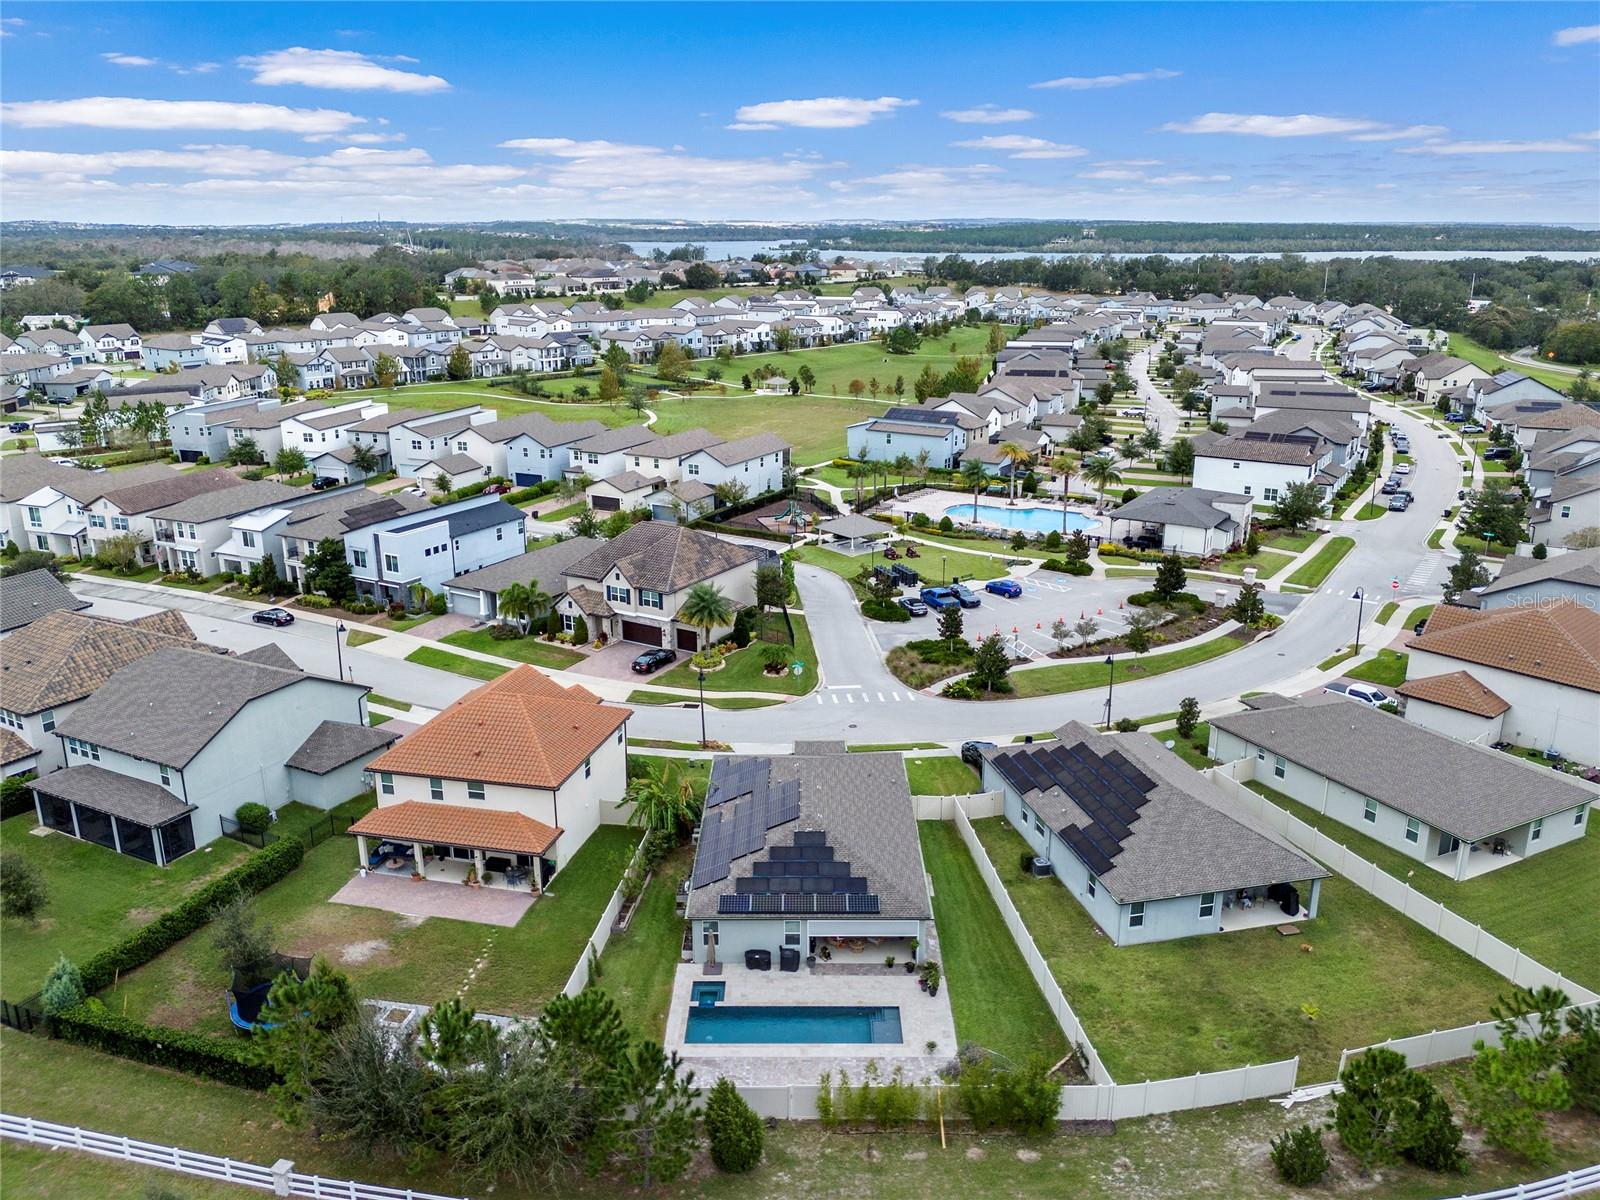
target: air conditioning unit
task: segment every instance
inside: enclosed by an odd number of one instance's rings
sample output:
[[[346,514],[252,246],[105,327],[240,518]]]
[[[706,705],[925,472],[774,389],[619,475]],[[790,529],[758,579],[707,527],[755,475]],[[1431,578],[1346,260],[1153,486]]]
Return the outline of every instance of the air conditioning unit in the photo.
[[[1031,874],[1036,877],[1047,877],[1053,875],[1053,865],[1047,858],[1036,856],[1031,860],[1030,869]]]

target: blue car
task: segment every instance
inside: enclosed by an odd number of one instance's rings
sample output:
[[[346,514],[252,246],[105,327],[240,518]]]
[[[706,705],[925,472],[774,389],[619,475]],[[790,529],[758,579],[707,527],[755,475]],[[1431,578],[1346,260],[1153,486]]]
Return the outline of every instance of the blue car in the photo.
[[[981,603],[980,599],[963,584],[952,584],[950,588],[963,609],[980,607]]]
[[[985,590],[994,594],[1010,598],[1018,598],[1022,593],[1021,585],[1013,579],[998,579],[988,582],[985,586]]]
[[[923,602],[931,609],[938,611],[959,606],[959,600],[951,589],[939,587],[928,587],[921,590],[920,596]]]

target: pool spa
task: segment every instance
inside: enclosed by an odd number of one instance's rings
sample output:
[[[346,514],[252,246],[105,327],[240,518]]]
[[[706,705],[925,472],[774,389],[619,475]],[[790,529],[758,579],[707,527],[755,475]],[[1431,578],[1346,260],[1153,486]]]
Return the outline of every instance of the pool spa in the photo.
[[[750,1006],[701,1004],[689,1010],[685,1044],[899,1044],[903,1041],[899,1007]]]
[[[1062,530],[1062,511],[1058,508],[1036,507],[1016,507],[969,502],[948,506],[943,513],[956,522],[984,524],[1015,530],[1045,533]],[[1066,529],[1068,533],[1095,529],[1099,523],[1094,517],[1069,510],[1066,514]]]

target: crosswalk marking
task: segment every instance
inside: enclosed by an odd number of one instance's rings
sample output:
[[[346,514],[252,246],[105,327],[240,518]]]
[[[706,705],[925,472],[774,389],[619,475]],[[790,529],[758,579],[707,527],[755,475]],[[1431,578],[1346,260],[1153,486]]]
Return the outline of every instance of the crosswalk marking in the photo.
[[[855,703],[859,697],[860,702],[864,704],[873,703],[875,694],[877,703],[913,702],[919,699],[918,693],[909,690],[904,694],[898,691],[869,693],[865,691],[855,692],[848,689],[859,685],[842,685],[846,703]],[[815,703],[820,704],[830,701],[834,704],[840,703],[839,691],[818,691],[813,697]]]

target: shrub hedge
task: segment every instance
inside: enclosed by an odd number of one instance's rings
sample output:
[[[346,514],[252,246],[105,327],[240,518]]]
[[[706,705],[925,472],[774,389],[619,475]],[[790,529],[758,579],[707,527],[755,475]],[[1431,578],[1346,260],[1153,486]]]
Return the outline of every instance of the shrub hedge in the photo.
[[[1155,605],[1174,610],[1186,610],[1197,615],[1206,609],[1208,603],[1192,592],[1181,592],[1164,597],[1152,590],[1131,594],[1125,602],[1134,607],[1144,607]]]
[[[59,1038],[105,1053],[179,1071],[232,1085],[263,1091],[279,1080],[271,1067],[253,1060],[248,1040],[218,1038],[167,1027],[149,1025],[109,1012],[100,1001],[91,999],[51,1018],[53,1031]]]
[[[1086,562],[1054,558],[1050,558],[1043,561],[1040,569],[1078,576],[1087,576],[1092,574],[1093,570],[1092,566]]]
[[[251,855],[245,862],[185,897],[182,901],[127,938],[85,960],[80,969],[86,991],[93,995],[111,985],[119,973],[130,971],[146,963],[211,921],[214,909],[239,894],[253,895],[286,877],[301,865],[306,850],[300,838],[287,838]]]
[[[911,620],[911,614],[894,601],[874,598],[863,602],[861,608],[863,615],[873,619],[888,622],[902,622]]]
[[[20,775],[6,777],[0,784],[0,820],[8,819],[34,810],[33,794],[29,785],[36,777],[36,772],[30,771]]]

